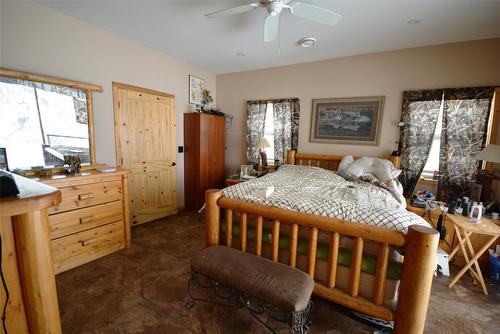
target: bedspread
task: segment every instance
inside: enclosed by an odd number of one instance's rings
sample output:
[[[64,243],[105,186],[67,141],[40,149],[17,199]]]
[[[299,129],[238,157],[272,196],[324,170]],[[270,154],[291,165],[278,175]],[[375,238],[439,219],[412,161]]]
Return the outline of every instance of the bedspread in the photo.
[[[409,226],[414,224],[428,226],[430,225],[421,217],[404,209],[388,190],[366,182],[358,181],[348,181],[332,171],[316,167],[293,165],[286,165],[281,167],[275,172],[256,179],[240,183],[223,190],[224,196],[233,199],[246,201],[258,204],[340,219],[393,229],[406,233]],[[264,186],[274,186],[274,193],[266,199],[261,198],[254,195],[254,190]]]

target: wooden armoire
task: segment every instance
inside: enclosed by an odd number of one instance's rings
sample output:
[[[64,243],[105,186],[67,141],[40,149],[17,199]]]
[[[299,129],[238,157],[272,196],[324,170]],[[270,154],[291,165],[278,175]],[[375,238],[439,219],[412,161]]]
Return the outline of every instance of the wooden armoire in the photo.
[[[185,206],[186,210],[198,210],[203,206],[205,190],[212,188],[223,188],[225,177],[224,169],[225,165],[225,117],[202,113],[184,113],[184,162]]]

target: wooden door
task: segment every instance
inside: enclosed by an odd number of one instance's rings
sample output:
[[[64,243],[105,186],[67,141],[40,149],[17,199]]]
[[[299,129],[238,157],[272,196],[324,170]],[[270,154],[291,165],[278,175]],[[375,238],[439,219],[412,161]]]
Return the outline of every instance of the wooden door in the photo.
[[[130,170],[131,174],[129,178],[129,198],[132,217],[132,225],[137,225],[177,213],[176,188],[176,149],[175,99],[173,95],[117,83],[113,83],[113,89],[115,124],[115,133],[117,157],[117,165]]]

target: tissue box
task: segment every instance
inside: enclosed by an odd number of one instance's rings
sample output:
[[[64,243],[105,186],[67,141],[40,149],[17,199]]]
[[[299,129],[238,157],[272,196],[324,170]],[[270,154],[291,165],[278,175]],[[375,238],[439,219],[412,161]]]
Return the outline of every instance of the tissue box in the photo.
[[[265,186],[257,188],[254,191],[254,195],[257,197],[261,198],[266,199],[272,195],[274,191],[274,186]]]
[[[438,270],[442,273],[443,276],[448,276],[450,275],[449,268],[449,256],[445,251],[438,247],[438,251],[436,257],[436,272],[437,274]]]

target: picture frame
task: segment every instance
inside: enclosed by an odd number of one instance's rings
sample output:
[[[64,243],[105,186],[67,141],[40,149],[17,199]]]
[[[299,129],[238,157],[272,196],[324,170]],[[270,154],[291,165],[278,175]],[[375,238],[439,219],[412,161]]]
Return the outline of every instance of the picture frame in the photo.
[[[201,105],[203,104],[203,92],[205,88],[205,80],[192,75],[189,75],[189,102],[190,104]]]
[[[382,121],[385,96],[370,96],[368,97],[332,98],[327,98],[313,99],[312,104],[311,130],[310,135],[310,142],[317,143],[344,144],[357,145],[370,145],[377,146],[380,142],[380,129]]]
[[[252,171],[254,170],[254,166],[252,165],[241,165],[240,172],[240,177],[247,176],[251,176]]]

